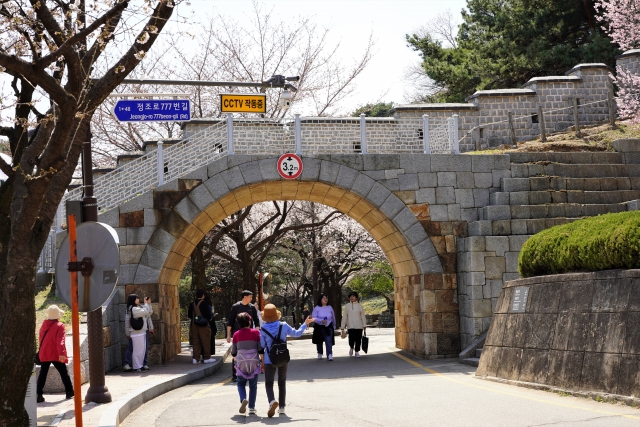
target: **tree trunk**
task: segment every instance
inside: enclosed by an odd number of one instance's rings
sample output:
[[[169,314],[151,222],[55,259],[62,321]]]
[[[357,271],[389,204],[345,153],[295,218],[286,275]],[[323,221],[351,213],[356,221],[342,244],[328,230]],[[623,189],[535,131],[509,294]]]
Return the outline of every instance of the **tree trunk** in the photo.
[[[192,277],[191,290],[194,291],[198,289],[206,290],[206,264],[203,253],[204,241],[202,239],[193,251],[191,255],[192,271]]]

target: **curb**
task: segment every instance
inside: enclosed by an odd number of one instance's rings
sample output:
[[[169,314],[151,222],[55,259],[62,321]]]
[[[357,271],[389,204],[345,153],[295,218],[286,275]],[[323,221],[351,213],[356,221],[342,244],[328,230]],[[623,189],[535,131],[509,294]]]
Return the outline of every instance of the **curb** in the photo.
[[[184,373],[175,375],[169,378],[153,384],[139,388],[110,404],[104,411],[97,426],[99,427],[118,427],[122,421],[135,410],[147,402],[165,393],[201,379],[210,376],[219,371],[230,353],[231,346],[228,344],[222,358],[212,365],[195,368]]]

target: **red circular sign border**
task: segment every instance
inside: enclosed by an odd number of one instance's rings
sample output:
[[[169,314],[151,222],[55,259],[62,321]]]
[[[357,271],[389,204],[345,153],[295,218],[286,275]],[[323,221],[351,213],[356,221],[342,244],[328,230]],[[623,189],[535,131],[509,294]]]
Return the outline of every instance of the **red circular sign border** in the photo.
[[[286,153],[279,157],[277,164],[277,170],[280,176],[286,179],[294,179],[298,178],[301,174],[303,170],[303,164],[302,160],[298,155],[291,153]],[[296,158],[300,165],[300,167],[299,171],[295,174],[290,176],[285,174],[281,171],[280,164],[284,157],[291,157]]]

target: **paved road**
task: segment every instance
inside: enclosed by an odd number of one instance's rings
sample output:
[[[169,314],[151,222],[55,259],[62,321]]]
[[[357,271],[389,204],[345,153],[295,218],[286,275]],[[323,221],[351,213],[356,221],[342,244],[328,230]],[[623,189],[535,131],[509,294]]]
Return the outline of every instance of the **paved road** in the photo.
[[[231,382],[229,361],[217,375],[166,394],[144,405],[128,417],[122,425],[127,427],[152,426],[160,427],[225,426],[293,423],[297,426],[432,426],[461,427],[534,426],[611,427],[640,425],[640,410],[622,405],[615,405],[490,382],[474,378],[474,369],[450,360],[426,361],[412,358],[395,349],[393,330],[370,330],[370,353],[359,359],[349,358],[347,342],[337,337],[334,362],[316,359],[315,346],[308,340],[291,342],[289,346],[293,359],[289,366],[286,416],[267,418],[267,403],[263,377],[259,381],[257,407],[259,415],[247,416],[238,414],[239,400],[235,385]]]

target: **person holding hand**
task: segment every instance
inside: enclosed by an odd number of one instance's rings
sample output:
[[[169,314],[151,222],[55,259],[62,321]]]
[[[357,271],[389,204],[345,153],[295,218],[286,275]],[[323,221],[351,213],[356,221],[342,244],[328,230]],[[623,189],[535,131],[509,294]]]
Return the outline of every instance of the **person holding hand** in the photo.
[[[320,294],[316,307],[314,307],[311,317],[315,319],[315,323],[312,341],[317,347],[318,359],[322,359],[323,355],[323,342],[326,346],[327,357],[328,361],[333,361],[332,352],[332,348],[335,344],[334,331],[337,327],[337,323],[333,308],[328,303],[328,297],[324,294]]]

